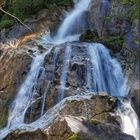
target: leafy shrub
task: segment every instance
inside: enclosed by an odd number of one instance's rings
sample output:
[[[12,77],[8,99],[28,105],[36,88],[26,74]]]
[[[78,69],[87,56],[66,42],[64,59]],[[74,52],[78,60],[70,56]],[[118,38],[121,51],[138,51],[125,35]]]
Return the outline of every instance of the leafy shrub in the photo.
[[[11,27],[14,23],[14,21],[12,20],[7,20],[9,19],[0,21],[0,28],[7,28]]]
[[[7,0],[7,5],[5,6],[5,10],[10,13],[17,17],[21,20],[23,20],[30,17],[30,16],[35,14],[40,10],[44,8],[47,8],[51,6],[52,5],[53,7],[54,3],[56,5],[62,6],[60,5],[65,6],[71,5],[70,4],[72,0]],[[1,19],[1,20],[5,22],[5,19],[7,23],[7,20],[12,20],[14,19],[9,16],[5,14],[4,13]],[[2,26],[4,27],[3,24],[2,22]]]

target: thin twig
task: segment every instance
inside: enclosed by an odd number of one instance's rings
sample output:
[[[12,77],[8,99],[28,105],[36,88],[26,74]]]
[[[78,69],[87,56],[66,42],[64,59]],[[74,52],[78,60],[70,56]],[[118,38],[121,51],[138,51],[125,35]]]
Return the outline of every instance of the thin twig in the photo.
[[[1,6],[0,9],[0,10],[6,14],[14,18],[18,21],[29,30],[32,31],[31,28],[30,28],[21,21],[20,19],[13,15],[3,9],[2,8]]]

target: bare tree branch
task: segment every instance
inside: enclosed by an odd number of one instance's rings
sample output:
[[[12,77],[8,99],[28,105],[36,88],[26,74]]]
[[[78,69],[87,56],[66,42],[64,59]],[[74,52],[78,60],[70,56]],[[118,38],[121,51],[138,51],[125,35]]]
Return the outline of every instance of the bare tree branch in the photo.
[[[20,19],[13,15],[1,8],[3,7],[0,7],[0,9],[0,10],[6,14],[12,17],[18,21],[25,27],[29,30],[32,31],[31,28],[30,28],[20,20]]]

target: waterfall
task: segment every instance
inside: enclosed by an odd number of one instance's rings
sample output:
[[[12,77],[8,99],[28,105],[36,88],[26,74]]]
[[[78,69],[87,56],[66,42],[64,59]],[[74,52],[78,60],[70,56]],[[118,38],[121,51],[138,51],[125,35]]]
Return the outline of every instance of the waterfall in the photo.
[[[10,126],[18,124],[19,126],[19,123],[23,123],[24,121],[24,115],[27,108],[30,103],[30,99],[32,98],[32,91],[33,87],[37,80],[37,78],[39,74],[40,68],[42,67],[43,61],[43,56],[41,55],[37,56],[33,61],[32,66],[31,64],[31,69],[28,75],[26,80],[25,81],[22,85],[12,105],[12,107],[9,114],[8,126],[10,127]]]
[[[75,30],[75,26],[76,26],[78,25],[78,26],[80,29],[81,31],[83,27],[84,28],[85,28],[84,23],[85,25],[84,21],[85,22],[82,18],[82,14],[86,11],[89,5],[90,1],[91,0],[80,0],[80,1],[76,3],[75,7],[71,12],[67,14],[67,16],[60,27],[59,28],[57,33],[55,37],[54,38],[56,42],[61,41],[66,39],[66,41],[71,40],[75,40],[76,38],[77,37],[72,38],[71,34],[73,30],[74,31]],[[77,25],[76,25],[75,24],[77,20],[78,20],[78,21]]]
[[[44,110],[45,106],[46,98],[50,84],[50,81],[49,81],[43,95],[42,100],[42,104],[41,113],[41,117],[44,113]]]
[[[88,80],[96,87],[92,87],[93,89],[93,91],[100,92],[106,92],[113,96],[126,96],[128,93],[127,80],[125,80],[121,67],[117,60],[114,58],[112,58],[108,50],[101,44],[94,43],[90,43],[87,48],[88,50],[88,54],[89,54],[92,65],[90,73],[91,73],[91,76],[89,77],[92,77],[91,80]],[[91,85],[91,83],[87,84],[90,85]]]
[[[31,68],[28,74],[26,79],[21,86],[13,103],[12,102],[12,106],[10,109],[8,123],[8,127],[10,127],[24,123],[24,116],[29,106],[31,105],[33,96],[33,88],[37,80],[39,73],[40,70],[43,65],[44,61],[44,56],[45,58],[46,54],[50,52],[50,49],[49,51],[44,53],[45,54],[38,55],[34,58],[32,63]],[[57,34],[56,35],[52,41],[51,39],[46,43],[50,43],[57,44],[57,42],[55,39],[59,40],[63,40],[64,36],[65,37],[65,41],[69,41],[78,40],[79,36],[80,35],[71,35],[70,26],[72,26],[74,23],[76,19],[76,18],[81,16],[83,12],[87,10],[90,0],[80,0],[80,1],[76,3],[74,10],[68,14],[64,21],[60,27]],[[62,71],[62,75],[60,79],[59,95],[59,99],[63,99],[64,95],[64,90],[66,82],[67,75],[69,66],[69,63],[71,55],[71,47],[69,46],[65,49],[64,64]],[[44,93],[43,103],[45,98],[47,93]],[[43,106],[42,111],[44,108]]]
[[[131,105],[131,102],[129,101],[122,101],[121,99],[121,104],[116,113],[116,114],[120,116],[121,120],[121,127],[123,132],[130,135],[134,136],[137,139],[135,140],[140,140],[140,135],[139,120],[136,114]]]
[[[41,54],[37,56],[33,59],[33,61],[31,65],[31,68],[27,76],[27,77],[21,86],[13,103],[12,102],[12,107],[10,109],[8,121],[8,127],[13,127],[17,125],[19,125],[23,123],[24,123],[24,118],[26,111],[31,104],[32,103],[33,93],[33,88],[37,81],[39,74],[40,70],[43,66],[44,61],[44,57],[50,52],[51,49],[49,49],[49,51],[48,51],[43,54]]]
[[[67,74],[68,74],[70,60],[71,56],[71,50],[72,52],[71,47],[72,46],[67,46],[65,49],[64,56],[64,60],[63,64],[62,73],[60,79],[60,86],[58,92],[58,99],[56,100],[61,101],[64,97],[64,91],[66,87]]]

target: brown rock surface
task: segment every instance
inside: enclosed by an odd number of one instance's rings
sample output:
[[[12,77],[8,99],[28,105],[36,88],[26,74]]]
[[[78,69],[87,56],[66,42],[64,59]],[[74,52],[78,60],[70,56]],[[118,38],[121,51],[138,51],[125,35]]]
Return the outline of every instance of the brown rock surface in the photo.
[[[4,50],[3,49],[3,53],[0,58],[0,112],[2,112],[0,119],[0,127],[4,127],[2,126],[6,124],[6,122],[8,115],[8,107],[15,96],[15,94],[17,91],[22,82],[25,78],[26,74],[27,74],[30,67],[31,61],[32,60],[30,56],[24,50],[20,50],[12,48],[8,48]]]
[[[101,115],[106,112],[107,116],[112,116],[110,115],[111,111],[113,114],[113,109],[116,107],[117,99],[103,94],[104,95],[97,95],[93,96],[89,95],[83,96],[68,97],[52,108],[41,118],[33,123],[16,129],[5,138],[4,140],[23,140],[27,137],[27,140],[33,140],[33,138],[40,138],[40,140],[72,140],[72,137],[77,137],[77,139],[82,140],[91,140],[95,139],[102,140],[134,140],[134,138],[121,132],[121,131],[118,124],[116,122],[118,121],[111,121],[106,118],[109,118]],[[98,115],[98,119],[97,121],[96,115]]]

